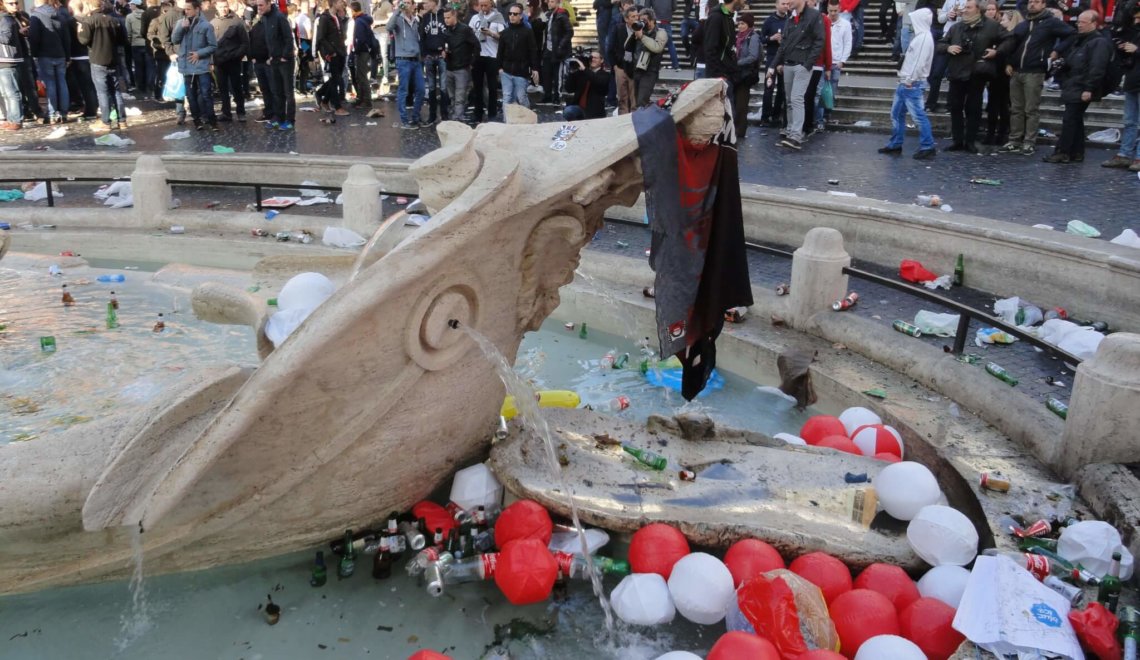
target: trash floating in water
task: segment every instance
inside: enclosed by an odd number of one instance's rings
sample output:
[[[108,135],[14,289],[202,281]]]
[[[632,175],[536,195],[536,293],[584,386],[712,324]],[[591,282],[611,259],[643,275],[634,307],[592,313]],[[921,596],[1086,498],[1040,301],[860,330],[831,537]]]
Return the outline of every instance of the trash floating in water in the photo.
[[[1002,185],[1002,181],[997,179],[986,178],[980,177],[973,177],[970,179],[970,183],[975,184],[993,186],[998,186]]]
[[[213,145],[213,152],[215,153],[222,154],[235,153],[235,149],[227,146],[221,145]]]

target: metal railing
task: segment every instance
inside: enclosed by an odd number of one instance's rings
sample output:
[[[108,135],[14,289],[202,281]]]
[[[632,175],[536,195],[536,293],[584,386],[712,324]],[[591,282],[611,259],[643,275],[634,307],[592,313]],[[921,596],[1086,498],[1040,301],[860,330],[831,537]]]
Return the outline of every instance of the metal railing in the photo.
[[[843,273],[856,278],[903,292],[935,305],[948,309],[959,315],[959,319],[952,346],[943,346],[947,351],[959,356],[964,352],[971,320],[977,321],[996,328],[1033,346],[1054,355],[1074,367],[1081,363],[1082,359],[1010,324],[984,310],[980,310],[947,298],[928,289],[856,268],[844,267]],[[751,250],[791,260],[795,256],[791,251],[751,242],[745,242],[746,247]],[[612,218],[605,221],[642,227],[648,229],[648,225],[643,222]]]
[[[340,193],[343,188],[336,186],[257,183],[205,180],[175,179],[168,179],[167,183],[172,186],[176,185],[202,187],[243,188],[252,188],[255,196],[254,204],[258,212],[262,211],[263,190],[322,190]],[[36,177],[8,178],[0,179],[0,184],[23,183],[30,181],[41,181],[45,183],[48,207],[55,207],[55,200],[53,189],[56,182],[73,183],[103,183],[130,180],[130,176],[112,177],[69,177]]]

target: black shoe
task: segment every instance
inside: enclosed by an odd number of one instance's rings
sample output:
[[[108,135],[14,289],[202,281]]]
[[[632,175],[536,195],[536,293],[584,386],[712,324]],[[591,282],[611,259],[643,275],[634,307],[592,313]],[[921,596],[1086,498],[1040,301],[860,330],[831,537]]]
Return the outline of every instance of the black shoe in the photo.
[[[177,122],[176,122],[178,126],[183,126],[186,122],[186,117],[185,115],[180,113],[177,117]]]
[[[194,119],[193,124],[196,130],[200,131],[204,130],[205,126],[200,120],[195,120]]]
[[[209,126],[210,126],[211,131],[215,132],[219,132],[222,130],[221,129],[217,122],[211,122]]]
[[[802,146],[801,142],[791,138],[785,138],[778,143],[778,146],[789,148],[795,150],[801,150]]]
[[[231,116],[229,115],[221,115],[217,117],[217,121],[220,122],[232,122],[233,120]]]
[[[883,154],[902,154],[902,147],[893,147],[885,146],[878,149],[878,153]]]
[[[954,143],[949,147],[944,150],[950,152],[964,151],[968,151],[967,145],[959,143]]]
[[[1069,155],[1062,153],[1054,153],[1042,158],[1043,162],[1055,164],[1067,164],[1071,162]]]
[[[246,115],[242,114],[238,114],[237,117],[237,121],[241,123],[247,122],[246,121]]]
[[[934,158],[936,154],[936,150],[933,148],[928,149],[923,149],[916,152],[913,156],[914,159],[919,160],[928,160]]]
[[[254,121],[257,123],[266,123],[271,121],[272,119],[269,117],[265,115],[261,115]]]

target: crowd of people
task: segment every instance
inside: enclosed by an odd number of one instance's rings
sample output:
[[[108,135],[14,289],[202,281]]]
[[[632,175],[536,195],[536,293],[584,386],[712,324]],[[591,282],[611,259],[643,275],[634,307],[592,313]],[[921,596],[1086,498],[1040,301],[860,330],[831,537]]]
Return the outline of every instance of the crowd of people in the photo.
[[[672,25],[676,0],[593,0],[598,48],[579,52],[571,48],[575,26],[588,12],[576,12],[567,0],[467,0],[441,6],[440,0],[320,0],[286,4],[281,0],[37,0],[29,13],[21,0],[0,0],[0,129],[19,130],[24,122],[63,123],[78,115],[99,131],[126,129],[125,91],[175,104],[179,125],[190,119],[198,130],[218,130],[218,122],[243,121],[255,87],[265,103],[259,121],[282,131],[294,130],[297,94],[311,94],[327,124],[356,110],[383,117],[373,99],[394,87],[400,127],[410,129],[448,119],[477,123],[501,118],[505,104],[531,105],[531,95],[562,109],[567,120],[628,113],[650,104],[666,62],[680,69]],[[937,151],[928,115],[939,111],[942,82],[947,80],[952,151],[975,152],[990,144],[1002,153],[1029,155],[1035,152],[1043,88],[1059,89],[1064,107],[1063,127],[1049,163],[1080,162],[1084,157],[1084,115],[1090,104],[1110,93],[1124,95],[1122,147],[1104,166],[1140,171],[1137,125],[1140,117],[1140,4],[1133,0],[1023,0],[1005,8],[996,0],[900,0],[889,4],[897,17],[893,33],[902,61],[891,114],[893,134],[880,153],[900,154],[908,125],[919,130],[918,159],[934,158]],[[780,147],[799,151],[813,132],[824,129],[844,67],[865,41],[864,0],[776,0],[776,10],[760,22],[742,0],[685,0],[678,37],[702,76],[725,78],[734,101],[737,137],[744,138],[750,119],[781,130]],[[749,100],[756,85],[764,86],[760,111],[749,115]]]

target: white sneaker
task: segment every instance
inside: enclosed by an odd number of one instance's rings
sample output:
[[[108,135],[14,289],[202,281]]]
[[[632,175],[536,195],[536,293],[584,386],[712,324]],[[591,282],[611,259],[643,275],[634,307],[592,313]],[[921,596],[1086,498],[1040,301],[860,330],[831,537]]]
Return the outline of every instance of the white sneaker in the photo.
[[[526,90],[528,94],[542,93],[544,92],[543,87],[539,85],[535,85],[531,84],[532,85],[528,85]]]
[[[746,115],[746,118],[751,121],[761,121],[763,118],[763,114],[761,110],[756,112],[750,113]]]

